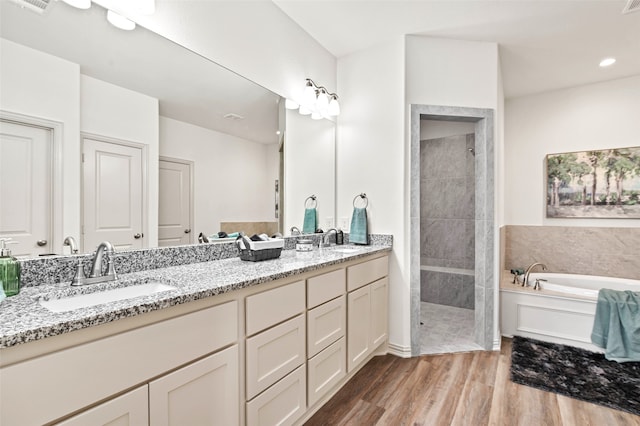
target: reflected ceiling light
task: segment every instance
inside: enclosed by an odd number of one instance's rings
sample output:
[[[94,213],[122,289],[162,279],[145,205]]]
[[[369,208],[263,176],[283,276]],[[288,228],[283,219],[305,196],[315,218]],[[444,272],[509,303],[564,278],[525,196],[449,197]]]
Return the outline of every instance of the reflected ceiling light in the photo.
[[[303,100],[299,108],[300,114],[307,115],[311,113],[313,119],[328,118],[338,116],[340,113],[340,108],[337,94],[331,93],[324,87],[318,85],[310,79],[306,79],[305,86],[302,97]]]
[[[599,64],[600,67],[607,67],[612,65],[617,61],[615,60],[617,59],[609,57],[611,58],[606,58],[602,60],[601,61]]]
[[[133,30],[136,26],[135,22],[134,22],[115,12],[111,10],[108,10],[107,15],[107,20],[113,25],[118,28],[125,30]]]
[[[87,9],[91,7],[91,0],[62,0],[66,3],[76,8],[83,9]]]

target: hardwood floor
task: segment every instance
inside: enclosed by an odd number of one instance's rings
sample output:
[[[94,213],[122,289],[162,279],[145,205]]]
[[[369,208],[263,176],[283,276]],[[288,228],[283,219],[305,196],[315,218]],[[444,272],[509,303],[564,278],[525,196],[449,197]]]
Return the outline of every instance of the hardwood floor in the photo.
[[[474,425],[502,425],[543,426],[557,425],[596,426],[631,425],[640,426],[640,417],[627,413],[513,383],[509,379],[511,351],[511,339],[503,339],[501,352],[475,352],[439,355],[430,355],[407,359],[388,355],[374,358],[305,424],[309,426],[346,425]]]

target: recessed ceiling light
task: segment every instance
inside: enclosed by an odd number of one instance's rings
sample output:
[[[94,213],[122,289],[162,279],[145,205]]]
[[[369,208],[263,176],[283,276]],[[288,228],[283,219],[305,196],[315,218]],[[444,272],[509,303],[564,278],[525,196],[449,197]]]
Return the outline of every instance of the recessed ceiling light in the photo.
[[[616,59],[614,58],[606,58],[602,60],[599,65],[601,67],[607,67],[613,65],[616,61]]]

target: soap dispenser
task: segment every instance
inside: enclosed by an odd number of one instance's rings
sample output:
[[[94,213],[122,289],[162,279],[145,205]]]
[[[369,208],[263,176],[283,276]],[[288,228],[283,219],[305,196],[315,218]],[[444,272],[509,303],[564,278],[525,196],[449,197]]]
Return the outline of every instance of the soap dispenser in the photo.
[[[17,242],[12,242],[10,238],[0,239],[0,282],[7,297],[15,295],[19,293],[19,264],[16,258],[11,256],[11,251],[6,246],[6,244],[17,244]]]

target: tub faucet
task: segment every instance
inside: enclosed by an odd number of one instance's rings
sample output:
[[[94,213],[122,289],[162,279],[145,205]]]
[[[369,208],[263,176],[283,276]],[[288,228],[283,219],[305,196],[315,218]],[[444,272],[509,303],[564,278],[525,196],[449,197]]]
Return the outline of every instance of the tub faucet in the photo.
[[[321,236],[320,247],[329,246],[331,245],[329,240],[330,238],[331,232],[335,233],[337,236],[337,229],[333,228],[327,230],[323,238]]]
[[[522,285],[523,287],[529,285],[529,277],[532,270],[535,266],[541,266],[543,271],[546,271],[547,269],[546,265],[543,264],[538,262],[535,262],[527,268],[524,274],[524,277]]]

